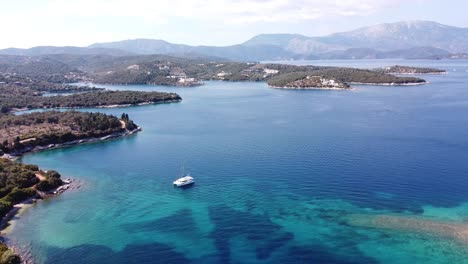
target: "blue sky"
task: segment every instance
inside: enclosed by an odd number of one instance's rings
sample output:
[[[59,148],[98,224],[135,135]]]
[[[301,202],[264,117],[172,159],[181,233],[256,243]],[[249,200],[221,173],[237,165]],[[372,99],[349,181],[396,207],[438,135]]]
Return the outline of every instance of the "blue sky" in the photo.
[[[97,42],[112,41],[137,38],[146,38],[163,39],[171,42],[195,45],[228,45],[240,43],[255,35],[263,33],[296,33],[312,36],[318,36],[381,23],[409,20],[429,20],[460,27],[468,27],[468,1],[460,0],[352,0],[345,1],[331,0],[215,0],[58,0],[0,0],[0,34],[0,48],[15,47],[26,48],[41,45],[52,45],[61,46],[65,45],[84,46]]]

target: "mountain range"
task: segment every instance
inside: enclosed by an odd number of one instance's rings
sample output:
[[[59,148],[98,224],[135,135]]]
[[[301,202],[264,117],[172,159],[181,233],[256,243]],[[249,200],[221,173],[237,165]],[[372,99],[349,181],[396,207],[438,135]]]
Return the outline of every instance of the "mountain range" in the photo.
[[[163,40],[145,39],[137,39],[103,43],[96,43],[86,47],[60,47],[44,46],[27,49],[20,49],[12,48],[0,50],[0,54],[29,56],[49,54],[108,55],[118,56],[133,55],[162,54],[179,56],[183,55],[200,56],[207,56],[232,60],[245,61],[252,61],[302,59],[373,59],[396,58],[412,59],[425,58],[448,58],[457,53],[457,57],[465,57],[468,52],[468,28],[464,28],[445,25],[430,21],[404,21],[406,22],[389,23],[366,27],[347,32],[342,32],[320,37],[310,37],[298,34],[264,34],[258,35],[243,43],[235,45],[219,47],[215,46],[193,46],[181,44],[174,44]]]

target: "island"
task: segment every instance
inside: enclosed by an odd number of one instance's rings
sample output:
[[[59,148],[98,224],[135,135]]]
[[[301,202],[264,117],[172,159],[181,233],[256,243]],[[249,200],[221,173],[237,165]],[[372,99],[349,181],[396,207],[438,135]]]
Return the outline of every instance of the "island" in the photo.
[[[6,84],[0,84],[0,112],[5,113],[21,109],[25,109],[70,108],[95,107],[108,107],[127,106],[148,104],[177,102],[183,99],[176,93],[151,92],[135,91],[103,91],[99,90],[95,92],[74,93],[69,95],[46,96],[28,87],[17,86]]]
[[[422,84],[426,83],[424,79],[411,77],[401,77],[379,71],[340,67],[306,66],[301,66],[282,64],[247,63],[239,62],[217,62],[195,61],[188,60],[182,63],[167,57],[165,61],[157,60],[151,64],[145,63],[131,65],[132,69],[103,66],[88,73],[93,83],[132,84],[149,84],[185,86],[199,85],[205,81],[213,80],[232,81],[258,81],[267,82],[270,86],[275,88],[285,85],[284,80],[291,80],[291,87],[306,89],[310,88],[323,89],[349,89],[349,84],[392,85],[399,85]],[[314,76],[334,82],[333,88],[328,84],[322,84],[309,77]]]
[[[407,74],[411,75],[416,74],[445,74],[448,72],[447,71],[439,69],[422,67],[416,67],[406,66],[397,65],[393,66],[377,69],[375,71],[387,74],[399,74],[403,75]]]
[[[307,73],[293,73],[289,74],[286,74],[271,80],[267,83],[273,88],[290,89],[330,89],[335,90],[348,89],[352,89],[348,84],[319,76],[308,75]]]
[[[229,61],[204,57],[190,57],[182,58],[164,55],[101,56],[56,54],[37,56],[34,59],[35,68],[31,68],[31,58],[26,58],[19,56],[4,58],[0,54],[0,61],[9,66],[5,68],[4,75],[11,80],[12,76],[28,77],[31,81],[18,80],[19,84],[39,92],[45,90],[37,88],[48,82],[52,90],[59,91],[62,84],[63,90],[72,89],[66,85],[74,83],[111,84],[147,84],[183,87],[201,86],[206,81],[214,80],[231,81],[258,81],[267,82],[272,87],[277,87],[276,82],[280,79],[292,78],[292,74],[301,75],[305,78],[309,76],[316,76],[346,85],[338,85],[336,88],[342,87],[347,90],[349,84],[390,85],[406,85],[425,84],[425,80],[420,78],[396,76],[392,73],[403,73],[412,70],[418,73],[423,72],[437,72],[436,69],[428,71],[421,68],[402,66],[397,66],[386,69],[371,70],[342,67],[318,66],[306,65],[302,66],[273,63],[243,62]],[[294,85],[303,88],[322,88],[309,86],[319,84],[304,80]],[[78,89],[84,90],[97,88],[93,86],[84,85]]]
[[[4,114],[0,115],[0,154],[6,155],[5,157],[17,156],[27,152],[53,148],[102,140],[130,135],[142,130],[128,116],[125,112],[120,119],[114,116],[100,113],[96,113],[73,111],[67,111],[63,112],[55,111],[47,111],[18,115]]]

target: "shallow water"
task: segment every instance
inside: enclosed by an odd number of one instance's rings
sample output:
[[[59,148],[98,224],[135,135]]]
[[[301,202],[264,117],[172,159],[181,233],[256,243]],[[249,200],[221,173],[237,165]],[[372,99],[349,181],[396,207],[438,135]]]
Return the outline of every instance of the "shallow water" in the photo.
[[[422,86],[398,87],[357,86],[354,91],[306,91],[269,89],[264,83],[242,83],[208,82],[204,87],[182,88],[150,86],[107,86],[112,89],[152,90],[177,92],[184,98],[184,102],[117,109],[83,109],[116,114],[126,112],[145,130],[137,135],[107,142],[41,152],[24,156],[24,162],[37,164],[46,169],[56,169],[66,177],[74,177],[86,183],[81,191],[66,193],[54,199],[39,203],[20,216],[8,238],[28,252],[41,263],[464,263],[468,257],[467,246],[449,237],[392,226],[397,228],[353,224],[349,219],[358,215],[364,221],[380,214],[452,223],[466,223],[468,218],[468,85],[468,61],[336,61],[329,64],[370,68],[395,64],[401,64],[438,67],[449,70],[449,75],[423,76],[432,83]],[[187,189],[175,189],[171,184],[184,163],[196,179],[196,185]]]

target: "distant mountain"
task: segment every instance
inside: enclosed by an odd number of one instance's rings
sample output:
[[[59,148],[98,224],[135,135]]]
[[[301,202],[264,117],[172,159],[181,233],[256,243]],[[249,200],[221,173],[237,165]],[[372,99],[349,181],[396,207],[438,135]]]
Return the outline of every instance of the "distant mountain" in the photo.
[[[468,28],[453,27],[429,21],[408,21],[393,23],[383,24],[362,28],[347,32],[337,33],[321,37],[309,37],[298,34],[264,34],[258,35],[241,44],[223,47],[209,46],[193,46],[181,44],[174,44],[163,40],[145,39],[139,39],[102,43],[96,43],[84,48],[74,47],[37,47],[29,49],[8,49],[0,50],[0,54],[36,56],[47,54],[103,55],[123,56],[133,54],[137,55],[160,54],[179,56],[208,57],[242,61],[255,61],[289,59],[372,59],[395,58],[415,59],[422,58],[456,58],[465,57],[464,53],[468,53]]]
[[[243,43],[242,44],[242,45],[247,46],[270,45],[271,45],[283,47],[287,46],[291,41],[296,40],[305,40],[309,39],[309,37],[298,34],[261,34],[254,37]]]
[[[322,37],[308,37],[300,35],[290,34],[275,34],[259,35],[242,44],[251,46],[257,43],[275,45],[295,54],[310,54],[325,53],[335,51],[344,51],[355,48],[365,48],[383,51],[400,50],[423,47],[435,48],[447,51],[453,53],[464,53],[468,52],[468,28],[462,28],[449,26],[429,21],[409,21],[403,22],[391,23],[362,28],[347,32],[337,33]],[[345,57],[352,57],[352,54],[345,54]],[[357,50],[349,50],[353,53]],[[368,55],[372,57],[372,53]]]
[[[322,53],[335,50],[342,50],[346,48],[346,47],[339,45],[325,44],[314,38],[301,35],[297,34],[262,34],[256,36],[245,42],[242,45],[251,47],[261,45],[272,45],[283,49],[289,52],[296,54],[313,54]]]
[[[249,46],[245,45],[237,45],[221,47],[209,46],[193,46],[178,44],[174,44],[161,40],[139,39],[102,43],[98,43],[88,46],[91,48],[110,48],[123,50],[138,54],[171,54],[175,55],[186,54],[198,54],[202,56],[211,56],[234,60],[239,60],[243,61],[252,60],[282,59],[291,57],[293,55],[282,48],[275,45],[270,45],[258,43],[258,45],[253,45]]]
[[[187,45],[177,44],[173,44],[163,40],[149,39],[136,39],[132,40],[126,40],[114,42],[98,43],[93,44],[88,47],[91,48],[108,48],[122,50],[137,54],[164,54],[175,53],[173,54],[182,53],[189,53],[193,52],[194,47]]]
[[[317,38],[320,42],[328,44],[349,46],[350,47],[363,47],[384,50],[406,49],[416,47],[431,47],[443,49],[453,53],[460,52],[468,52],[468,28],[462,28],[444,25],[435,22],[427,21],[409,21],[405,22],[401,22],[385,24],[362,28],[348,32],[338,33],[323,37]]]
[[[197,46],[195,52],[206,55],[210,55],[222,58],[226,58],[231,60],[244,61],[252,61],[275,60],[287,59],[294,56],[294,54],[274,45],[256,45],[251,47],[242,45],[235,45],[231,46],[223,47]]]

